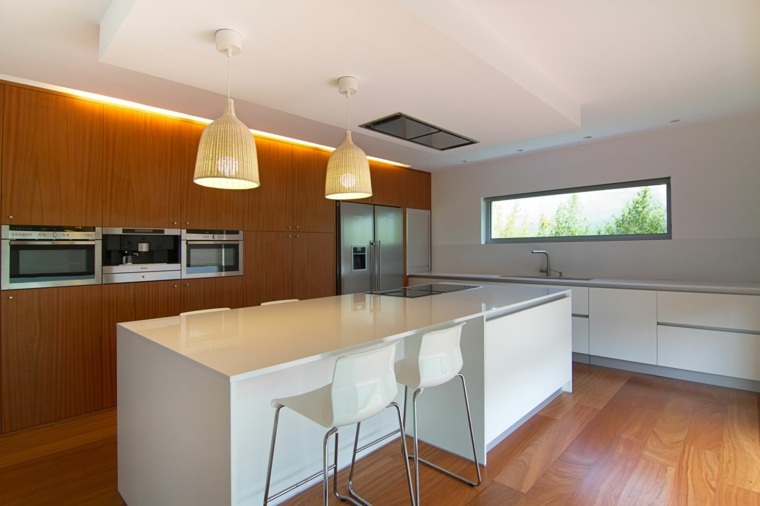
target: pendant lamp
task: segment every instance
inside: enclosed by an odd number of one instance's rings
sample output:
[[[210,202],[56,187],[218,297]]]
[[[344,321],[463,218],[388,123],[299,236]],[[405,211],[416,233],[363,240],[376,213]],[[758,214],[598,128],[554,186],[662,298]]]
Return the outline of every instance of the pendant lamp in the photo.
[[[365,152],[352,142],[348,111],[348,105],[351,94],[355,94],[358,89],[358,80],[354,77],[345,76],[338,80],[338,91],[346,96],[346,122],[347,126],[345,140],[331,155],[328,160],[325,188],[325,197],[334,200],[349,200],[366,198],[372,196],[371,182],[369,165]]]
[[[200,185],[213,188],[238,190],[260,187],[256,148],[254,138],[250,130],[235,116],[234,103],[230,96],[230,56],[240,54],[242,46],[242,36],[233,30],[223,29],[216,32],[216,46],[218,51],[226,53],[228,61],[228,73],[227,100],[224,114],[219,118],[205,127],[201,135],[195,167],[194,182]]]

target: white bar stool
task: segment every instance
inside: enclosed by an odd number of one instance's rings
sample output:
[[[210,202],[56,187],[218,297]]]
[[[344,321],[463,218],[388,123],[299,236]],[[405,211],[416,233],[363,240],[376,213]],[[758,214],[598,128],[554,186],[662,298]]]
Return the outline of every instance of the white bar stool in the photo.
[[[228,307],[224,307],[222,308],[214,308],[198,310],[193,311],[183,312],[178,315],[183,316],[184,316],[196,314],[208,313],[222,311],[227,311],[231,309]]]
[[[262,306],[280,304],[285,303],[296,302],[300,300],[298,299],[283,299],[279,300],[275,300],[263,302],[260,305]]]
[[[407,392],[409,388],[414,389],[412,404],[413,418],[414,464],[416,493],[415,497],[416,505],[420,506],[420,491],[419,466],[420,462],[472,486],[478,486],[482,481],[480,468],[478,460],[465,380],[460,372],[463,365],[460,343],[463,324],[444,329],[425,333],[422,338],[419,355],[406,357],[394,365],[397,381],[405,387],[404,396],[404,422],[406,422]],[[462,385],[469,427],[469,431],[477,477],[477,481],[472,481],[419,457],[419,446],[417,420],[417,399],[424,389],[442,385],[458,376]],[[402,438],[405,454],[406,452],[406,441]]]
[[[388,407],[394,407],[397,413],[400,433],[404,433],[401,410],[394,400],[398,390],[393,367],[395,356],[396,343],[371,350],[339,357],[336,362],[331,384],[303,394],[271,401],[272,406],[276,409],[266,479],[264,501],[265,505],[317,477],[321,474],[323,478],[323,504],[328,505],[329,471],[333,470],[333,493],[338,499],[362,506],[370,504],[353,490],[353,475],[357,453],[384,439],[378,439],[358,449],[361,422],[368,419]],[[325,434],[323,442],[323,470],[273,495],[269,493],[280,409],[287,407],[329,430]],[[337,483],[338,459],[338,428],[356,423],[356,434],[348,484],[350,497],[339,495]],[[408,454],[404,446],[404,457],[411,503],[415,503]],[[328,465],[329,456],[328,441],[334,435],[334,464]]]

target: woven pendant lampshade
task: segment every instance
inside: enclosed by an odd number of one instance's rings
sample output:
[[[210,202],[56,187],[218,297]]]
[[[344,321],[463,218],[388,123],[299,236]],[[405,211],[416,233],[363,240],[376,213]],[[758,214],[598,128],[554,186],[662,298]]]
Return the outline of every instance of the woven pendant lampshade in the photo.
[[[203,186],[224,189],[250,189],[260,186],[258,170],[257,155],[254,138],[249,129],[235,116],[233,99],[228,99],[224,114],[218,119],[205,127],[202,133],[199,145],[194,177],[194,182]]]
[[[341,145],[333,151],[328,161],[325,188],[325,197],[334,200],[349,200],[366,198],[372,196],[372,191],[369,165],[365,152],[352,142],[348,118],[348,104],[347,106],[347,126],[345,139]],[[347,98],[347,104],[351,94],[357,91],[358,81],[353,77],[343,77],[338,80],[340,94],[345,94]]]
[[[227,101],[224,113],[220,118],[206,126],[201,135],[195,167],[194,182],[200,185],[213,188],[238,190],[255,188],[260,186],[257,155],[254,138],[251,132],[235,115],[234,104],[229,91],[229,60],[232,55],[240,53],[242,40],[240,34],[232,30],[224,30],[216,31],[216,43],[218,51],[227,53],[228,61],[228,82]]]

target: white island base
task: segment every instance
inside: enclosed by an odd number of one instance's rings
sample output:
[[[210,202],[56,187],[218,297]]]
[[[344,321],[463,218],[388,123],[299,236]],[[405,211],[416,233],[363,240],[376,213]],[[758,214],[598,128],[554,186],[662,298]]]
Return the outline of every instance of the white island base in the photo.
[[[418,347],[422,332],[464,321],[462,348],[479,458],[486,465],[486,452],[535,410],[563,390],[570,391],[572,382],[570,292],[559,289],[489,286],[413,299],[365,294],[346,295],[285,304],[127,323],[118,325],[118,436],[119,492],[128,505],[261,505],[274,411],[269,401],[314,389],[330,381],[335,360],[340,355],[387,342],[399,341],[398,358]],[[322,428],[285,409],[282,413],[271,489],[279,490],[321,469]],[[455,382],[428,390],[419,399],[420,439],[461,455],[468,455],[469,438],[461,402],[461,387]],[[394,430],[394,412],[387,411],[362,425],[362,443]],[[349,464],[354,431],[341,429],[340,464]]]

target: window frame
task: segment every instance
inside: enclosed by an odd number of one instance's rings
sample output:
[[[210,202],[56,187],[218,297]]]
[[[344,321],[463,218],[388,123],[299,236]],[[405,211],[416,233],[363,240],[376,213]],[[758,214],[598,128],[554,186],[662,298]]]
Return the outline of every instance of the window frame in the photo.
[[[667,177],[583,186],[517,194],[503,195],[482,198],[483,231],[482,229],[483,244],[535,243],[546,242],[583,242],[606,241],[645,240],[672,240],[672,234],[671,177]],[[491,237],[492,228],[491,223],[492,203],[526,198],[556,195],[570,195],[584,192],[658,185],[666,184],[666,232],[659,234],[627,234],[542,237],[496,238]]]

